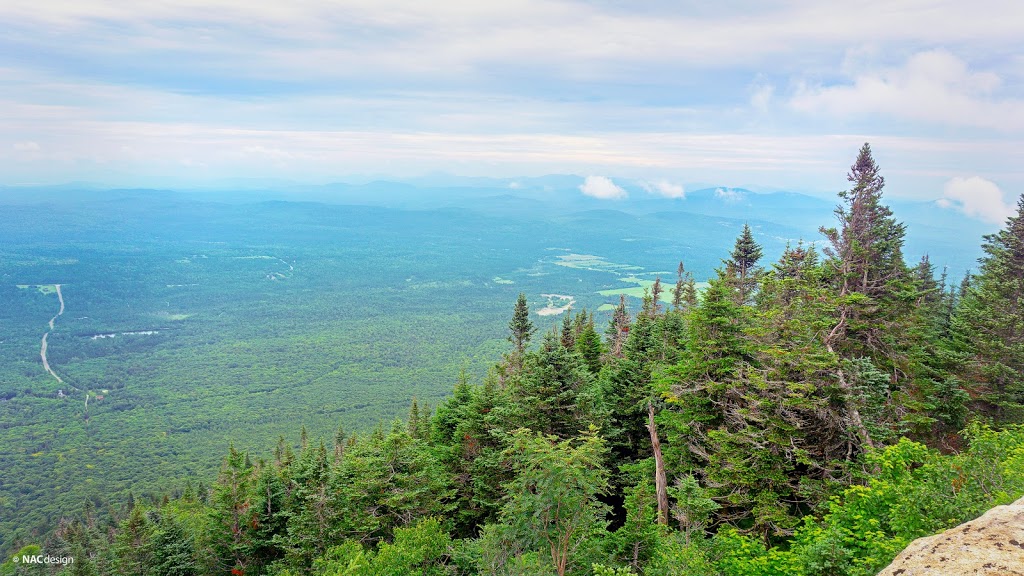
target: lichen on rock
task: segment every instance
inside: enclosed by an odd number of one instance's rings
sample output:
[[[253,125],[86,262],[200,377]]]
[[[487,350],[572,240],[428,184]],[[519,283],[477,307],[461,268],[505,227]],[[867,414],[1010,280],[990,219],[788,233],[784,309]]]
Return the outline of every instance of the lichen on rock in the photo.
[[[880,572],[878,576],[956,576],[975,575],[1024,576],[1024,497],[1012,504],[993,508],[980,517],[935,535],[915,540],[886,568]]]

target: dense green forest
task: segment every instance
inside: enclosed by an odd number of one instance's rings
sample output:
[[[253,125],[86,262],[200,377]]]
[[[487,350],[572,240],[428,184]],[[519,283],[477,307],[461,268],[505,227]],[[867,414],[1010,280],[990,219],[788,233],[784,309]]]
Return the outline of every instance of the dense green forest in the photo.
[[[744,220],[667,211],[635,216],[618,211],[556,210],[502,197],[477,199],[475,211],[452,207],[410,209],[241,198],[237,203],[217,202],[209,196],[148,190],[13,192],[0,187],[0,447],[0,554],[19,542],[38,540],[88,498],[101,510],[130,497],[157,498],[187,477],[212,483],[226,445],[255,453],[306,426],[312,436],[330,437],[339,420],[360,433],[408,411],[411,396],[434,407],[450,393],[453,376],[463,369],[477,382],[504,351],[507,307],[521,291],[527,294],[533,317],[551,320],[568,305],[595,310],[614,308],[622,292],[632,300],[681,254],[701,280],[713,272],[715,254],[731,245]],[[765,253],[778,254],[798,229],[751,219],[753,230],[768,237]],[[48,338],[49,375],[40,361],[42,335]]]
[[[698,286],[690,263],[646,283],[637,310],[621,295],[604,321],[582,306],[558,316],[537,316],[523,292],[511,308],[501,360],[485,372],[451,367],[452,392],[443,398],[414,398],[407,414],[367,430],[341,413],[330,435],[297,427],[262,447],[231,445],[214,481],[175,480],[167,490],[118,502],[88,498],[79,512],[71,502],[48,535],[21,534],[11,550],[75,558],[70,566],[3,563],[0,574],[191,575],[556,574],[635,575],[873,575],[911,540],[952,526],[1024,494],[1024,204],[1000,232],[985,237],[979,270],[954,284],[926,258],[904,261],[905,228],[882,199],[884,182],[866,144],[849,172],[850,189],[840,194],[834,227],[821,229],[822,243],[791,242],[770,262],[755,230],[745,225],[707,283]],[[450,331],[435,325],[423,334],[442,346]],[[76,380],[91,390],[106,384],[100,371],[94,381]],[[286,310],[252,309],[287,322]],[[244,407],[224,406],[225,417],[241,417]],[[302,370],[301,357],[274,370]],[[499,284],[503,294],[521,292],[520,286]]]

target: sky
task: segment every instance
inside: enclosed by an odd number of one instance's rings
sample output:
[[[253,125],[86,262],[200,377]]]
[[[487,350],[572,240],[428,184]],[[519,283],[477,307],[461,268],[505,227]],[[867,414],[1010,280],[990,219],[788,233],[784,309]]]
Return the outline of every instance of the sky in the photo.
[[[242,178],[322,183],[357,177],[406,178],[436,173],[501,177],[577,174],[587,179],[580,191],[615,201],[622,193],[615,179],[640,179],[650,194],[680,198],[696,183],[831,194],[846,187],[845,175],[861,144],[870,141],[893,198],[933,199],[980,220],[1002,221],[1024,188],[1024,2],[1001,0],[847,0],[592,1],[506,0],[501,2],[368,0],[264,2],[244,0],[119,1],[49,0],[0,4],[0,186],[81,181],[123,186],[185,186]]]

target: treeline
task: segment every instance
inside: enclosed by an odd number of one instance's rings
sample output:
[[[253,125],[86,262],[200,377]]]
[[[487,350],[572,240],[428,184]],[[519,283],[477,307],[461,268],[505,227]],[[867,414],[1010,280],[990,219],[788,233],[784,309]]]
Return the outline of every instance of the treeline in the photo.
[[[184,576],[207,574],[325,575],[426,574],[565,575],[866,575],[875,573],[911,540],[959,523],[1024,494],[1024,230],[1024,197],[1002,232],[986,237],[979,273],[953,286],[925,258],[911,267],[902,256],[905,230],[882,200],[883,180],[866,144],[849,172],[850,190],[840,194],[836,228],[823,228],[824,248],[798,242],[767,266],[749,227],[701,294],[681,263],[674,287],[656,282],[635,315],[622,300],[605,327],[586,311],[566,314],[561,323],[539,336],[522,295],[509,323],[511,350],[480,384],[461,375],[451,396],[433,410],[414,401],[408,418],[359,437],[340,429],[328,443],[303,436],[297,450],[282,439],[265,460],[231,449],[213,487],[187,485],[176,498],[128,505],[105,520],[92,508],[62,522],[41,550],[76,559],[64,574]],[[7,562],[0,575],[38,569]]]

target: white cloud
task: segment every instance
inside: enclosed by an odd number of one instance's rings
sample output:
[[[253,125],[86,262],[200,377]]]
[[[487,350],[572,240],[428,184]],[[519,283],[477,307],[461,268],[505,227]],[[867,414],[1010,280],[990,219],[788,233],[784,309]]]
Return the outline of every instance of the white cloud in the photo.
[[[682,185],[673,183],[663,179],[655,181],[644,181],[640,184],[646,192],[668,198],[685,198],[685,190]]]
[[[410,72],[447,72],[527,60],[561,73],[605,75],[622,62],[680,63],[700,67],[763,60],[774,55],[808,57],[816,47],[830,49],[861,43],[904,41],[919,45],[1018,41],[1024,28],[1021,3],[1004,0],[924,1],[861,0],[847,3],[825,3],[813,0],[715,3],[696,10],[687,3],[644,3],[643,10],[617,3],[593,3],[576,0],[512,0],[500,3],[420,2],[409,0],[313,0],[306,2],[247,2],[239,0],[178,0],[174,2],[118,3],[105,0],[0,3],[0,21],[32,25],[43,31],[59,31],[84,41],[73,47],[106,54],[109,45],[99,41],[113,29],[132,44],[123,52],[212,50],[245,67],[257,62],[287,76],[348,74],[355,70],[392,75],[403,69]],[[211,57],[210,64],[222,67],[225,62]],[[611,42],[594,42],[593,38],[612,38]]]
[[[13,144],[14,150],[21,152],[35,152],[41,149],[40,145],[36,142],[32,141],[25,142],[18,142]]]
[[[1005,202],[1003,194],[999,187],[994,183],[981,177],[974,176],[969,178],[956,177],[951,179],[945,184],[943,198],[937,202],[940,207],[958,209],[968,216],[994,223],[1003,223],[1015,210],[1013,206]]]
[[[606,177],[600,176],[587,176],[584,182],[579,188],[583,194],[589,196],[600,199],[625,199],[629,194],[622,188],[616,185],[613,181]]]
[[[882,114],[901,119],[956,126],[965,126],[1007,131],[1024,129],[1024,100],[1008,97],[1000,98],[998,92],[1003,82],[1000,76],[992,72],[971,70],[963,60],[945,50],[931,50],[912,55],[902,67],[864,70],[852,74],[851,83],[828,86],[799,85],[789,104],[798,111],[825,114],[840,117],[866,117]]]
[[[735,203],[740,201],[743,197],[742,193],[738,191],[726,188],[717,188],[715,191],[715,196],[720,199],[728,203]]]

